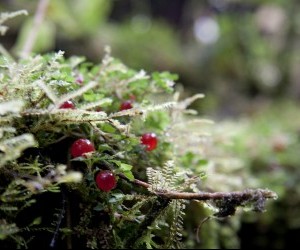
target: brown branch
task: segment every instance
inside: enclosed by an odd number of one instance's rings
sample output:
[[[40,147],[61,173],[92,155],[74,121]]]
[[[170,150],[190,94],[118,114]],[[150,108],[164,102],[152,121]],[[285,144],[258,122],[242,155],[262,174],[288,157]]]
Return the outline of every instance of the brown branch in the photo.
[[[132,181],[128,179],[125,175],[120,173],[121,174],[118,174],[119,177],[125,180],[137,185],[148,189],[151,185],[147,183],[137,179],[132,180]]]
[[[170,199],[175,199],[196,200],[204,201],[213,200],[222,200],[227,199],[243,201],[250,200],[257,200],[261,198],[268,199],[276,199],[277,195],[276,193],[267,189],[247,189],[243,191],[225,192],[201,192],[197,193],[185,192],[170,191],[158,192],[154,192],[154,194],[163,198]],[[122,174],[118,174],[119,177],[132,183],[137,185],[148,189],[151,185],[143,181],[136,179],[130,181],[126,176]]]
[[[245,200],[249,199],[254,196],[260,196],[264,198],[276,198],[277,196],[275,193],[269,190],[265,189],[247,189],[243,191],[225,192],[201,192],[197,193],[183,192],[170,191],[164,192],[156,192],[155,194],[171,199],[202,200],[202,201],[211,200],[231,199],[240,199]]]

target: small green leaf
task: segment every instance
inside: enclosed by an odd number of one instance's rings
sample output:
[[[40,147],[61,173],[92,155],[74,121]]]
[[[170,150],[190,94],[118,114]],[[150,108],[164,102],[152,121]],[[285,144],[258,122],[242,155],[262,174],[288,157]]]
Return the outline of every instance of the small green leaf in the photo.
[[[110,162],[112,162],[116,164],[122,172],[130,171],[133,167],[134,166],[124,163],[120,162],[122,161],[114,160],[110,160]]]
[[[93,210],[97,211],[101,211],[105,208],[104,207],[102,203],[98,203],[93,209]]]
[[[31,224],[30,225],[30,226],[35,225],[40,225],[42,221],[42,218],[40,217],[36,217],[38,218],[35,218]]]
[[[115,133],[116,129],[116,128],[111,125],[107,123],[104,123],[101,127],[102,131],[106,132],[107,133]]]
[[[125,172],[128,171],[130,171],[133,167],[133,166],[128,164],[122,163],[121,164],[120,169]]]
[[[98,152],[109,151],[113,150],[112,149],[108,144],[100,144],[98,147]]]
[[[113,193],[111,198],[109,199],[109,203],[115,203],[122,200],[124,198],[124,194],[120,193]]]
[[[110,160],[110,162],[115,163],[119,168],[121,166],[122,162],[117,160]]]
[[[133,181],[135,179],[134,176],[131,171],[127,171],[122,173],[131,181]]]

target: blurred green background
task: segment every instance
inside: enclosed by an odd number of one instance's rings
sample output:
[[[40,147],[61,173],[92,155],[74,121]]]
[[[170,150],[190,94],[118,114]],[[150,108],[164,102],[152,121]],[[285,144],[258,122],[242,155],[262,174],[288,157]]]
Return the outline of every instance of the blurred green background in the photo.
[[[286,248],[300,242],[300,110],[299,106],[300,92],[300,2],[296,0],[250,0],[246,1],[232,0],[174,0],[170,1],[162,0],[50,0],[45,17],[40,27],[34,49],[35,53],[63,50],[68,55],[83,55],[93,62],[99,62],[103,55],[105,45],[111,46],[113,56],[119,58],[126,64],[136,69],[144,69],[148,71],[170,71],[179,75],[178,89],[184,89],[186,95],[201,92],[207,96],[193,105],[200,115],[214,119],[214,141],[210,149],[210,157],[228,162],[207,170],[210,174],[206,184],[218,187],[219,191],[250,187],[259,187],[272,189],[278,193],[279,199],[267,206],[268,212],[261,215],[244,213],[225,221],[208,221],[201,230],[202,238],[200,243],[196,242],[195,229],[199,224],[191,214],[200,208],[195,204],[189,208],[186,219],[190,221],[185,237],[189,247],[230,248],[234,247],[249,248],[262,248],[269,247],[277,249]],[[24,45],[24,40],[30,29],[38,1],[28,0],[1,0],[0,11],[28,10],[29,17],[20,16],[8,22],[9,31],[0,41],[16,57]]]

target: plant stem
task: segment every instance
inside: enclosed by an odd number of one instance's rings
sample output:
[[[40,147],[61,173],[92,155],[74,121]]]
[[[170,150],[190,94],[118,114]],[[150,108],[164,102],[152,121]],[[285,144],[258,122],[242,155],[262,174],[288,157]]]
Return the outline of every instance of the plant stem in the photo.
[[[43,21],[45,14],[47,8],[49,3],[49,0],[40,0],[37,7],[34,18],[32,28],[31,26],[31,30],[30,30],[22,50],[21,53],[21,57],[25,58],[29,56],[35,43],[39,29]]]
[[[50,246],[52,248],[54,248],[56,244],[56,242],[59,232],[63,219],[65,215],[66,209],[65,211],[66,203],[66,197],[65,192],[63,189],[61,193],[62,195],[62,206],[57,223],[56,228],[51,241]]]
[[[199,193],[183,192],[169,191],[167,190],[163,192],[154,192],[154,194],[163,198],[170,199],[175,199],[196,200],[204,201],[213,200],[232,199],[244,201],[254,198],[257,199],[261,198],[268,199],[277,199],[277,194],[267,189],[247,189],[243,191],[225,192],[197,192]],[[150,184],[137,179],[130,181],[127,177],[122,174],[118,174],[119,177],[139,186],[149,189]]]
[[[175,192],[177,191],[158,192],[154,193],[159,196],[171,199],[175,199],[196,200],[200,200],[204,201],[209,200],[219,200],[229,198],[246,200],[254,196],[261,196],[264,198],[276,198],[277,196],[275,193],[269,190],[259,189],[247,189],[243,191],[225,192],[212,192],[214,193],[206,192],[193,193],[187,192]]]

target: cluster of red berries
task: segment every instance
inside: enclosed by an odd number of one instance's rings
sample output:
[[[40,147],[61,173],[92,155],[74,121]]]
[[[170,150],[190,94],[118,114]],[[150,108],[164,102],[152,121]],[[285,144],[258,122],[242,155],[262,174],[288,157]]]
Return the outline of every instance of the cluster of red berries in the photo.
[[[108,170],[102,170],[97,173],[95,179],[96,184],[99,189],[103,191],[108,192],[116,187],[116,178],[114,174],[110,171]],[[86,157],[86,153],[91,153],[95,151],[95,147],[93,143],[89,140],[88,139],[80,138],[75,141],[71,146],[70,151],[71,155],[73,158],[80,157]],[[145,146],[147,151],[149,151],[154,150],[157,146],[158,141],[156,135],[153,133],[146,133],[141,136],[141,144]]]
[[[107,170],[102,170],[104,171],[99,171],[96,175],[95,179],[96,185],[99,189],[103,191],[108,192],[116,187],[116,178],[114,174],[111,171]],[[95,149],[94,145],[90,140],[81,138],[81,139],[76,140],[71,146],[70,153],[71,151],[71,156],[74,158],[83,156],[85,158],[87,153],[90,153],[95,151]]]
[[[72,144],[71,149],[71,154],[73,158],[80,157],[80,156],[84,156],[88,153],[96,151],[94,145],[90,140],[82,138],[77,140]],[[145,146],[147,151],[151,151],[155,149],[157,147],[158,141],[157,137],[155,133],[146,133],[141,136],[141,144]]]
[[[116,183],[117,183],[115,175],[109,170],[102,170],[96,173],[95,179],[96,185],[99,189],[103,191],[108,192],[116,187]],[[71,146],[70,153],[73,158],[80,157],[86,157],[86,153],[91,153],[95,151],[95,146],[91,141],[87,139],[82,138],[76,140]],[[157,146],[158,142],[157,137],[155,133],[144,133],[140,138],[140,142],[145,148],[145,150],[150,151],[154,150]],[[129,100],[123,101],[120,106],[120,111],[129,109],[133,108],[133,97]],[[70,100],[61,104],[60,109],[76,109],[75,104]]]
[[[119,110],[121,111],[126,110],[133,108],[132,102],[133,104],[132,100],[125,100],[127,101],[123,101],[120,106]],[[74,109],[76,108],[74,103],[70,100],[67,101],[61,104],[59,108],[62,109]]]

